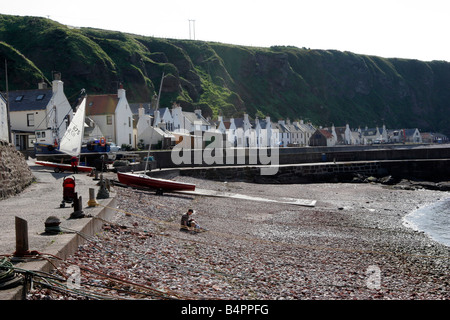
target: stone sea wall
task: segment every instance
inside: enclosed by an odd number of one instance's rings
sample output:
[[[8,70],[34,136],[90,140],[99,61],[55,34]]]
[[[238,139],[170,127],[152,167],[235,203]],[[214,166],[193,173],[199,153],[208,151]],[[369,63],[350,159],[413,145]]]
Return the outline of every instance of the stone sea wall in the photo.
[[[16,194],[21,192],[34,181],[34,177],[28,166],[23,154],[16,150],[16,148],[7,142],[0,140],[0,200],[13,196]]]
[[[368,177],[379,179],[385,179],[391,183],[397,182],[405,179],[419,181],[440,182],[450,182],[450,159],[414,160],[394,160],[372,161],[338,162],[303,164],[281,165],[273,175],[261,175],[261,167],[255,166],[205,167],[183,168],[162,171],[156,170],[150,172],[149,175],[156,177],[161,177],[170,178],[170,174],[174,175],[189,176],[204,179],[223,181],[242,181],[254,183],[307,183],[330,182],[362,182]],[[448,183],[447,183],[444,190],[448,190]]]

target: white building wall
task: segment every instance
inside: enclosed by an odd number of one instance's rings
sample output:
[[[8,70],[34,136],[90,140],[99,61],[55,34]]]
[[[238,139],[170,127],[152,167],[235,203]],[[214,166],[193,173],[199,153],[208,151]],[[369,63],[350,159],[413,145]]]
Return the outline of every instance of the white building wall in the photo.
[[[115,113],[116,135],[115,140],[117,145],[120,146],[123,144],[130,145],[134,148],[136,147],[135,142],[133,136],[133,115],[127,100],[125,90],[121,88],[118,91],[118,96],[119,100],[116,109]]]
[[[185,126],[184,116],[183,115],[181,106],[175,105],[172,107],[172,115],[174,127],[174,131],[177,131],[182,132],[186,129]]]
[[[56,117],[56,122],[59,129],[59,135],[58,139],[60,140],[63,136],[68,126],[68,123],[72,120],[73,116],[73,110],[69,102],[64,93],[64,83],[60,80],[54,80],[52,84],[52,88],[53,94],[52,98],[47,106],[47,114],[52,114],[49,120],[50,122],[55,121],[55,115]],[[65,122],[67,117],[69,117],[68,122]],[[56,108],[56,114],[52,109]],[[47,125],[51,127],[51,123]],[[42,128],[37,128],[38,130]]]
[[[141,140],[143,140],[145,144],[146,144],[150,143],[149,138],[146,133],[149,127],[151,127],[151,123],[152,119],[149,115],[142,115],[139,119],[137,125],[137,134],[138,142]]]
[[[10,112],[10,116],[11,120],[12,130],[18,131],[33,132],[37,130],[37,126],[41,123],[47,124],[45,123],[46,112],[42,111],[28,110],[30,111],[24,111]],[[27,114],[33,114],[34,124],[28,127],[27,118]],[[47,129],[46,126],[41,126],[40,129]]]
[[[161,120],[164,124],[165,123],[166,130],[173,131],[175,127],[174,126],[174,120],[169,110],[170,109],[166,109],[164,113],[165,114],[159,115],[161,116]]]
[[[108,116],[106,115],[90,115],[89,117],[93,120],[103,133],[105,138],[108,142],[114,142],[118,144],[116,140],[115,123],[115,116],[111,114],[111,124],[108,124],[107,121]]]
[[[38,110],[16,111],[10,113],[12,130],[17,131],[31,132],[47,130],[45,139],[37,139],[39,142],[52,144],[56,138],[59,142],[63,136],[67,128],[69,123],[73,117],[73,110],[64,93],[64,83],[60,80],[54,80],[52,84],[52,96],[47,105],[45,110]],[[59,136],[54,136],[51,128],[56,128]],[[29,115],[32,115],[33,123],[29,124],[28,119]]]
[[[7,109],[6,102],[0,96],[0,140],[9,141],[9,135],[7,117]]]

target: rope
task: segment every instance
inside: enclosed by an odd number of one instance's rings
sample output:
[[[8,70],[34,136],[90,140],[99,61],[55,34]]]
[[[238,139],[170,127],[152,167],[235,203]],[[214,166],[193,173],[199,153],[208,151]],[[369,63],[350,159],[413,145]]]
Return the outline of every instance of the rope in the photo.
[[[22,277],[17,276],[14,271],[13,269],[13,265],[7,257],[3,257],[0,262],[0,289],[2,290],[11,288],[19,285],[22,281]]]

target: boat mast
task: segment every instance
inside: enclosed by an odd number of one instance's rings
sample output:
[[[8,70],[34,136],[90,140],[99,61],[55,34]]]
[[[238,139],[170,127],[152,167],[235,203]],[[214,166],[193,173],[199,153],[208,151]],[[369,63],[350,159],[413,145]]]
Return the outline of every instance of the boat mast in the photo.
[[[145,170],[144,171],[144,175],[146,175],[147,174],[148,162],[150,154],[152,138],[154,129],[153,131],[152,129],[150,139],[148,152],[146,160]],[[155,111],[159,109],[159,104],[162,88],[164,77],[164,72],[163,72],[160,85],[157,101]],[[155,123],[153,123],[153,127],[155,127]]]

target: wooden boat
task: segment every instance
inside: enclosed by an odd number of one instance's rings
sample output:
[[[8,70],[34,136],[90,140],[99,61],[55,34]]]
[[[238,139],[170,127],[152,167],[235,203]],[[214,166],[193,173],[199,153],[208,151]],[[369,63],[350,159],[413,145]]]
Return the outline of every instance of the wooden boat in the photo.
[[[154,178],[143,174],[127,173],[118,172],[117,174],[119,182],[126,185],[136,187],[155,189],[168,191],[172,190],[176,190],[195,191],[195,185],[193,184],[186,183],[170,180],[158,178]]]
[[[58,173],[59,172],[69,171],[73,171],[72,167],[70,164],[58,163],[43,161],[36,161],[35,164],[38,165],[55,168],[54,169],[54,171]],[[83,166],[78,166],[78,171],[81,172],[90,172],[94,169],[93,167]]]

